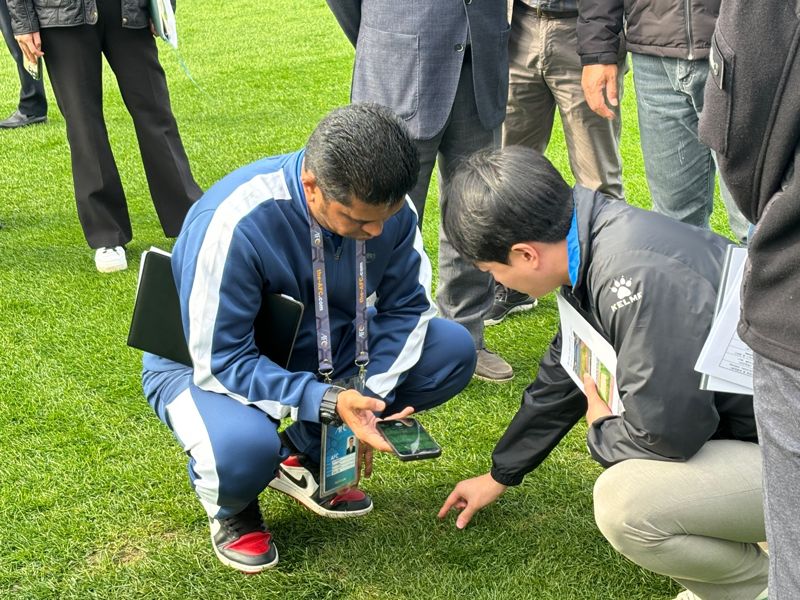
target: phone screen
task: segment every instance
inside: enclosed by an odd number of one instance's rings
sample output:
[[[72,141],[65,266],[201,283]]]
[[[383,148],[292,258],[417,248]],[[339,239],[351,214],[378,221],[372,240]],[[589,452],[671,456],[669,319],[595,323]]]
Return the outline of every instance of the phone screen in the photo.
[[[419,422],[412,418],[378,421],[377,426],[400,459],[409,460],[423,458],[432,458],[441,455],[441,449]]]

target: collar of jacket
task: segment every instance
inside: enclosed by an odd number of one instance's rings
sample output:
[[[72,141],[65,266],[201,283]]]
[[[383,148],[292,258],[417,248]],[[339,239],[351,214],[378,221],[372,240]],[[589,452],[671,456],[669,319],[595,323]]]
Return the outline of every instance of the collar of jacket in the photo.
[[[574,209],[573,224],[567,237],[568,245],[568,255],[570,262],[570,277],[576,274],[572,287],[564,290],[569,292],[581,302],[587,294],[586,283],[588,269],[591,262],[591,243],[593,227],[596,216],[609,200],[604,195],[581,186],[577,184],[573,189],[573,197]],[[577,245],[577,251],[572,249],[572,245]],[[573,266],[573,261],[577,259],[578,264]]]

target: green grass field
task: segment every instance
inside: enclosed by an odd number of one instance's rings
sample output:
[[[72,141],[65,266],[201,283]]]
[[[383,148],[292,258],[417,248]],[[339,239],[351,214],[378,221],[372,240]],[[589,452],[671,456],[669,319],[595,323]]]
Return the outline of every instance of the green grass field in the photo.
[[[160,231],[148,193],[131,122],[107,69],[105,117],[128,197],[134,230],[126,273],[98,275],[77,221],[65,129],[52,95],[49,125],[0,132],[0,348],[0,598],[223,598],[350,599],[453,598],[620,599],[669,598],[679,590],[668,579],[642,571],[615,553],[595,528],[591,506],[592,484],[600,470],[585,451],[585,426],[578,426],[539,469],[477,516],[464,532],[434,516],[457,480],[487,471],[492,448],[515,411],[523,388],[535,376],[537,363],[557,326],[554,298],[545,298],[538,309],[488,330],[488,343],[512,363],[517,374],[513,384],[495,385],[475,381],[459,396],[421,419],[445,450],[441,459],[406,465],[387,455],[377,456],[375,476],[364,485],[377,507],[365,518],[341,521],[319,519],[277,492],[265,491],[260,503],[282,557],[276,570],[248,577],[220,565],[210,548],[206,518],[187,482],[185,456],[144,400],[140,385],[140,353],[125,346],[140,252],[152,245],[171,247]],[[260,157],[298,149],[323,114],[347,101],[353,52],[322,0],[259,2],[255,0],[183,0],[178,13],[182,55],[203,93],[184,74],[174,53],[159,45],[180,129],[197,180],[204,189],[229,171]],[[649,206],[638,140],[633,92],[630,79],[624,103],[625,188],[631,203]],[[0,119],[14,110],[19,84],[11,59],[0,59]],[[425,233],[428,251],[436,262],[436,189],[431,190]],[[555,131],[549,155],[570,179],[560,131]],[[727,232],[722,211],[716,210],[716,229]]]

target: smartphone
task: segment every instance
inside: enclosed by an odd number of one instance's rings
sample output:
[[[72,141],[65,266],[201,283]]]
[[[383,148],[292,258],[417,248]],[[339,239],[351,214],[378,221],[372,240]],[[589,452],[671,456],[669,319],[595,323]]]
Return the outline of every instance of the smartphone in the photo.
[[[419,422],[412,418],[378,421],[377,427],[392,448],[394,452],[400,460],[406,461],[439,457],[441,453],[441,448],[426,431]]]

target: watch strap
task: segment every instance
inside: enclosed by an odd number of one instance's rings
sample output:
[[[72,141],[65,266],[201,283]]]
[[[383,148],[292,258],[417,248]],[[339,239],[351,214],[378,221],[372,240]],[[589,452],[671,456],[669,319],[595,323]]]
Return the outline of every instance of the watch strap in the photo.
[[[342,422],[336,409],[338,401],[338,395],[346,389],[335,385],[330,387],[324,392],[320,406],[319,413],[319,419],[322,424],[340,425]]]

